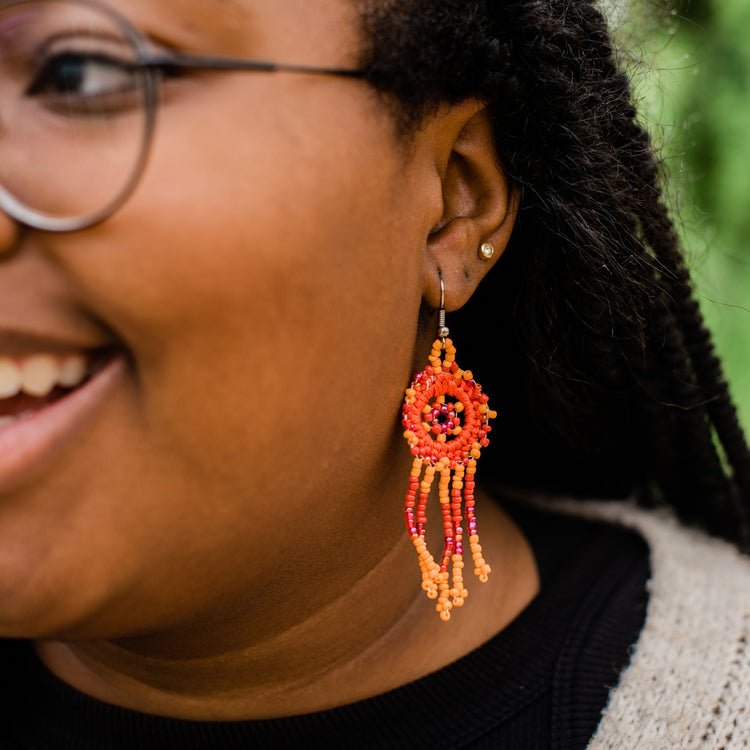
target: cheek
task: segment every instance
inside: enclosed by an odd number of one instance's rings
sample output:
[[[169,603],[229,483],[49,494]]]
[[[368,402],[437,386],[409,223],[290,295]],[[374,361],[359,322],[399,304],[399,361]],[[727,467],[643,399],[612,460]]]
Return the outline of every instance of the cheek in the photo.
[[[309,481],[323,454],[331,461],[349,463],[358,452],[379,456],[393,433],[402,389],[408,378],[420,295],[418,226],[407,209],[409,180],[391,137],[389,122],[373,124],[362,114],[344,117],[341,103],[321,101],[309,124],[294,121],[282,128],[280,111],[257,112],[251,129],[235,125],[248,119],[238,109],[217,124],[198,107],[191,115],[165,112],[148,175],[132,202],[99,232],[98,240],[109,257],[91,272],[106,319],[132,349],[139,386],[139,416],[152,453],[182,464],[182,471],[206,485],[221,474],[242,488],[249,460],[253,462],[253,494],[282,494]],[[288,486],[279,483],[280,468]]]

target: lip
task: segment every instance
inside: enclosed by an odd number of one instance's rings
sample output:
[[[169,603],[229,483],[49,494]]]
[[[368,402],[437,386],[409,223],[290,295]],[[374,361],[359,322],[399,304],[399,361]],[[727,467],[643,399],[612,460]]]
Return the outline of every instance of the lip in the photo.
[[[0,429],[0,493],[6,492],[31,478],[55,460],[76,438],[100,410],[124,378],[126,366],[125,356],[118,351],[82,385],[59,399],[35,411]]]

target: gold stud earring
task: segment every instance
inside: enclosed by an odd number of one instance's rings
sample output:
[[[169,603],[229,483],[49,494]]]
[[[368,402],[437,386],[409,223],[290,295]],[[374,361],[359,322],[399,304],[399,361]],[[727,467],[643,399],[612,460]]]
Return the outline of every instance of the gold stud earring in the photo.
[[[489,243],[483,243],[480,248],[480,254],[483,259],[488,260],[492,259],[495,253],[495,249],[493,245]]]

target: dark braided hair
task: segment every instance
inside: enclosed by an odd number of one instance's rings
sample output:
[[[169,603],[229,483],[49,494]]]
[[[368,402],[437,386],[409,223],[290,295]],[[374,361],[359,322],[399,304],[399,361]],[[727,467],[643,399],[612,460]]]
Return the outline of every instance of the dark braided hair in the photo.
[[[494,463],[503,482],[559,492],[606,496],[637,492],[642,503],[666,502],[681,516],[750,549],[750,455],[719,365],[692,291],[690,279],[659,186],[659,168],[646,131],[638,123],[627,76],[619,69],[604,20],[594,0],[356,0],[361,14],[365,41],[362,64],[369,82],[383,95],[404,138],[437,106],[475,96],[486,101],[494,119],[496,143],[504,168],[522,191],[521,207],[509,248],[464,310],[450,317],[461,359],[476,372],[502,413],[493,433],[495,460],[485,458],[482,473],[486,478]]]

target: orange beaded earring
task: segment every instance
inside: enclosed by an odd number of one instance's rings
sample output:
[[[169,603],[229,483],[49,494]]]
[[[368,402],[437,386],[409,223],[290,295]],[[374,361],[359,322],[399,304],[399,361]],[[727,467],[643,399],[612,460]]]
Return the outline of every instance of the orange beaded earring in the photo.
[[[449,621],[451,609],[462,605],[468,594],[463,581],[463,504],[475,573],[481,582],[487,582],[490,566],[485,562],[478,538],[474,496],[476,466],[482,447],[488,446],[489,420],[497,415],[488,409],[488,399],[470,371],[461,369],[455,361],[456,350],[445,325],[444,284],[440,274],[441,294],[438,337],[433,344],[428,366],[416,376],[406,392],[403,413],[404,434],[414,458],[404,511],[408,533],[418,553],[423,588],[430,599],[437,599],[436,608],[442,620]],[[425,534],[427,501],[436,473],[439,474],[438,492],[443,522],[444,544],[439,564],[427,549]],[[452,562],[452,579],[449,584],[449,566]]]

